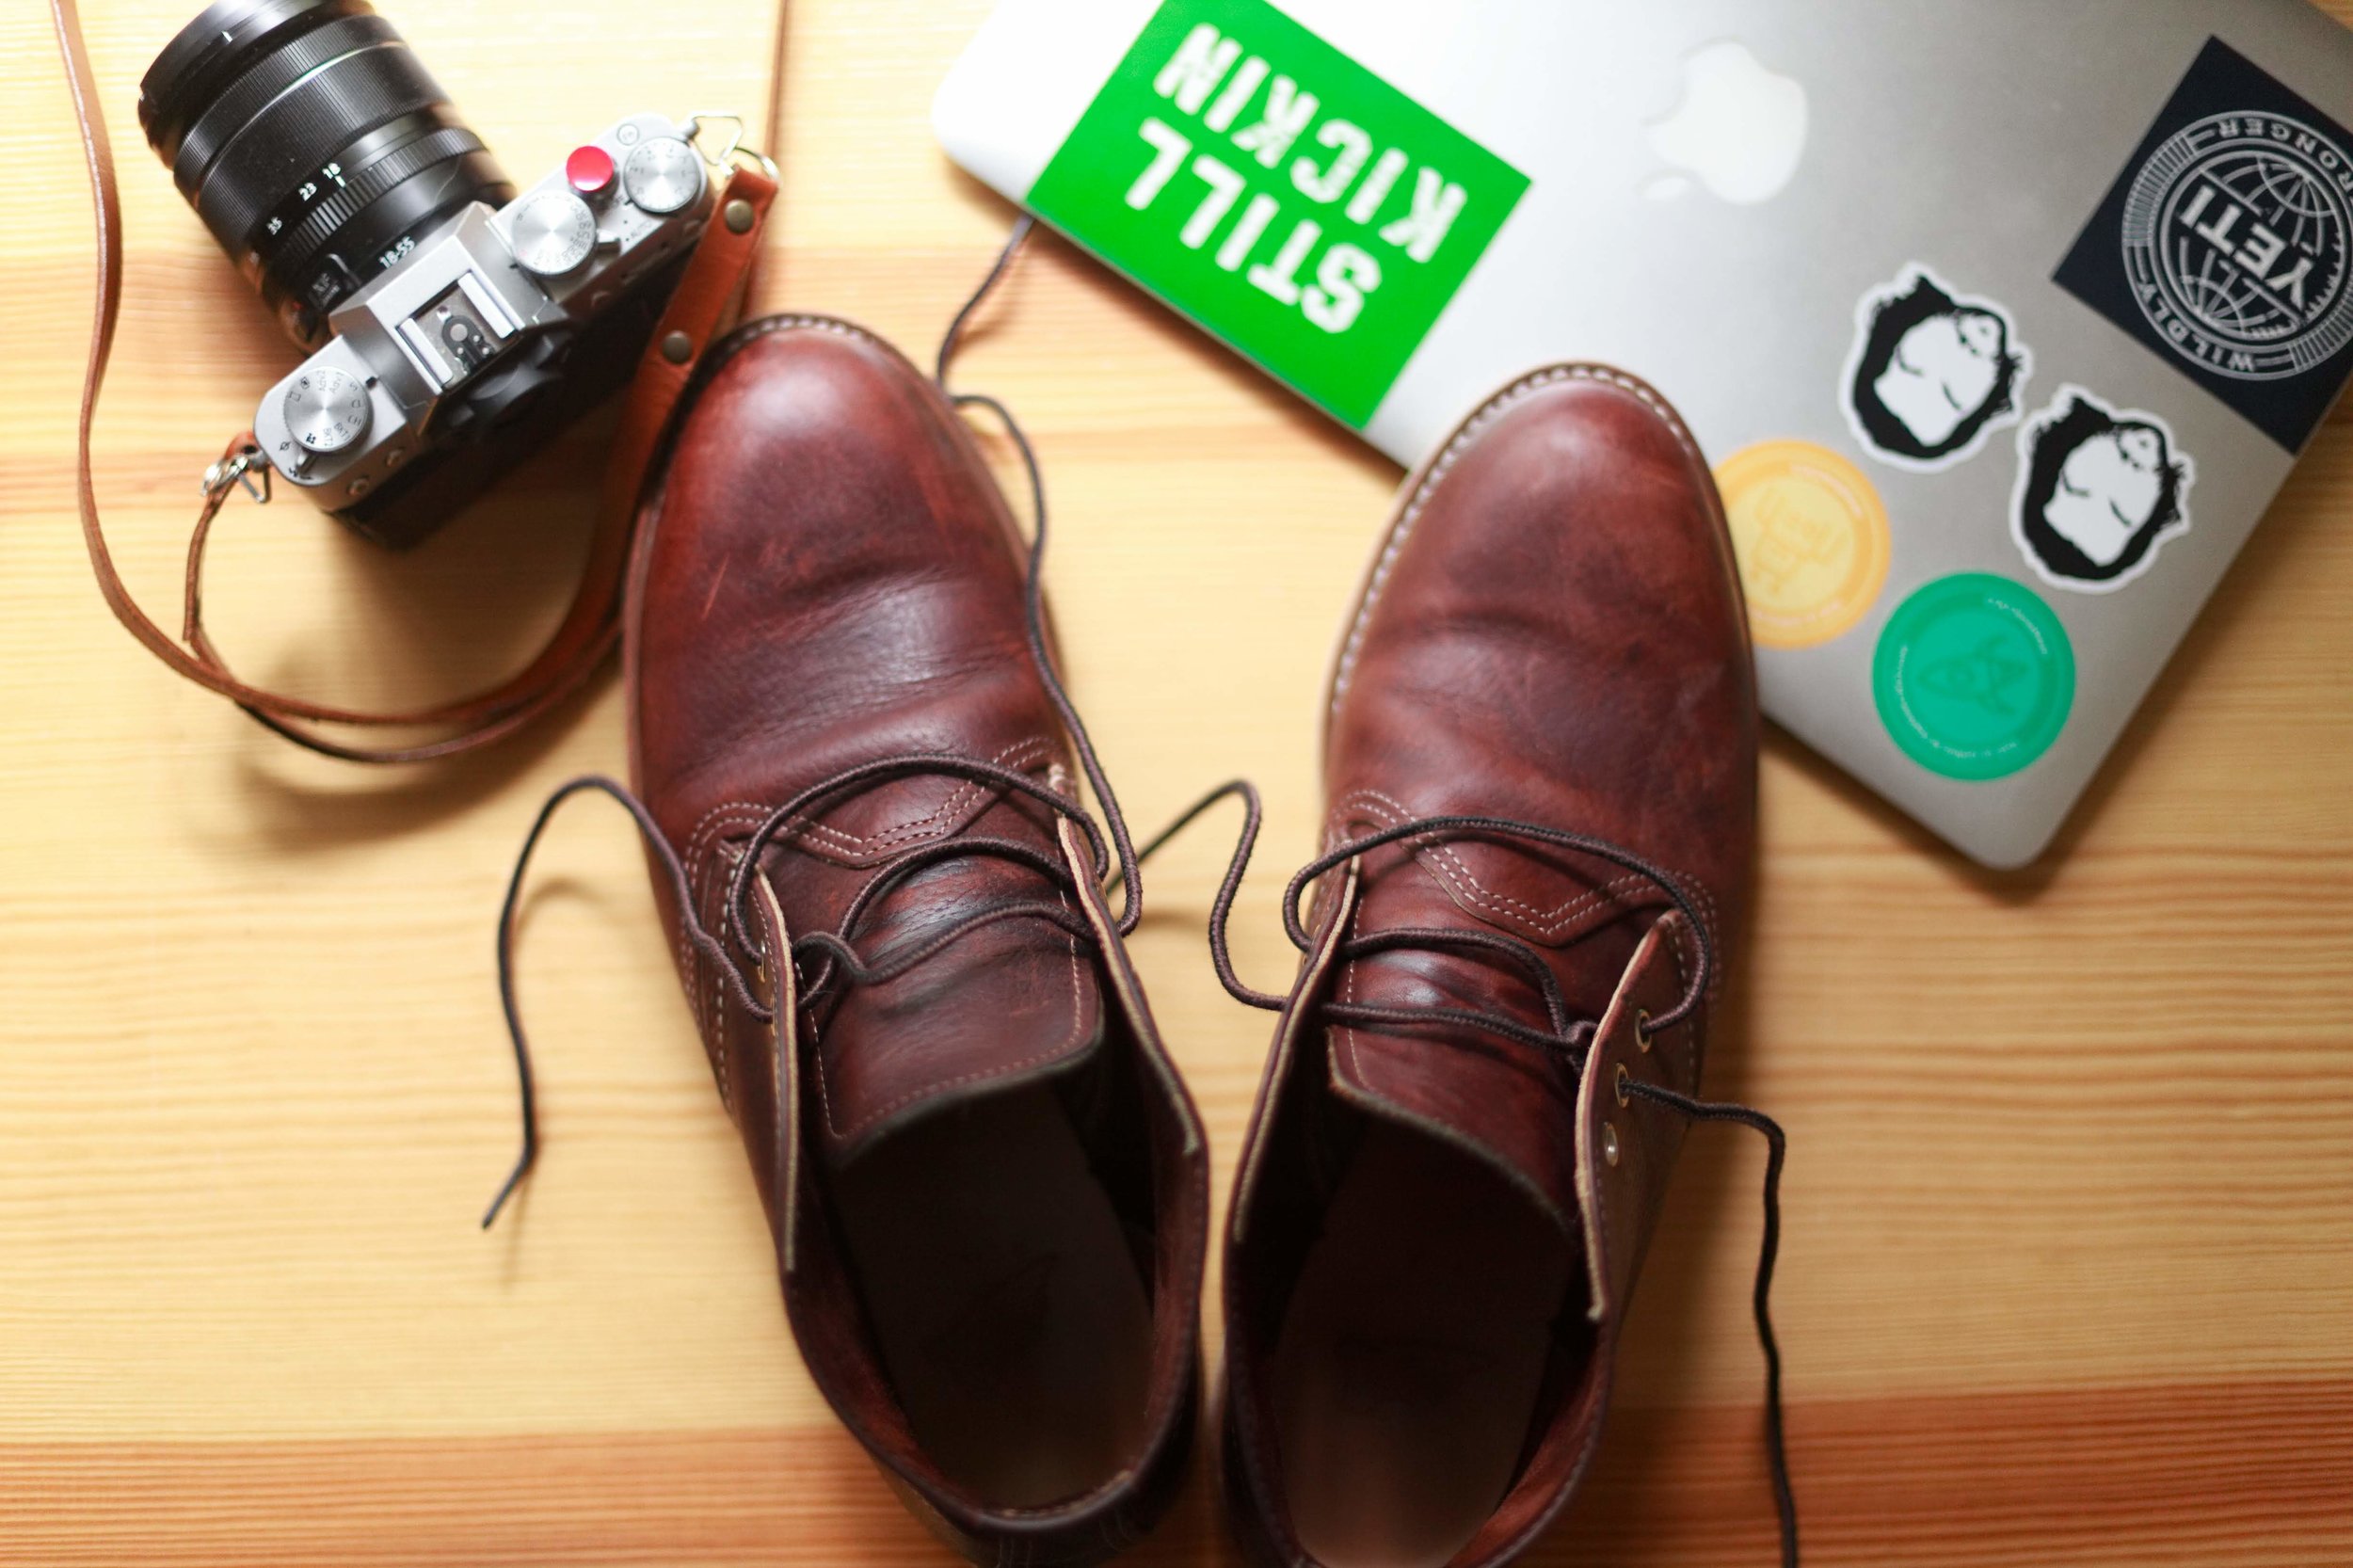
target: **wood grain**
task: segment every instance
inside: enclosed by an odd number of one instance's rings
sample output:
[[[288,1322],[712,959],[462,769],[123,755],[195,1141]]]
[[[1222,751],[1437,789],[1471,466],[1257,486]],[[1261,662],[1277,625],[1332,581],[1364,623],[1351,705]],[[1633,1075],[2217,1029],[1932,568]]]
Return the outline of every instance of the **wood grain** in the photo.
[[[618,820],[583,809],[552,836],[527,919],[523,990],[542,1058],[548,1155],[521,1208],[488,1238],[472,1222],[511,1155],[515,1108],[489,963],[491,918],[519,837],[552,784],[621,760],[621,708],[609,683],[511,750],[434,772],[368,773],[303,759],[156,669],[104,616],[72,530],[67,452],[88,302],[88,215],[44,17],[22,5],[0,20],[0,153],[13,194],[0,261],[8,361],[0,406],[0,1561],[78,1563],[911,1563],[941,1560],[832,1424],[792,1354],[758,1208],[660,948],[636,848]],[[1770,1107],[1793,1136],[1780,1311],[1811,1558],[1819,1564],[2353,1564],[2353,427],[2322,438],[2046,865],[2011,877],[1977,873],[1784,739],[1768,754],[1762,910],[1709,1088]],[[1241,962],[1263,984],[1289,973],[1272,892],[1314,836],[1313,716],[1326,653],[1398,475],[1061,245],[1036,248],[965,364],[1020,410],[1045,454],[1057,517],[1051,585],[1080,700],[1139,825],[1239,772],[1266,786],[1270,832],[1242,920]],[[802,0],[790,17],[783,197],[765,303],[844,314],[926,349],[1003,232],[1008,212],[938,156],[924,120],[929,93],[987,0]],[[587,433],[424,552],[389,561],[292,504],[228,515],[213,613],[233,657],[270,679],[364,699],[453,690],[509,661],[557,609],[579,550],[596,442]],[[1734,1564],[1769,1560],[1746,1297],[1756,1214],[1754,1151],[1705,1135],[1693,1143],[1647,1277],[1601,1473],[1545,1563]],[[103,489],[136,586],[165,607],[199,469],[287,360],[284,345],[136,140],[132,87],[190,0],[93,4],[91,45],[116,122],[132,251],[117,382],[102,423]],[[673,10],[400,0],[393,14],[511,170],[533,170],[622,108],[759,104],[771,20],[749,0]],[[1218,853],[1206,833],[1155,865],[1137,957],[1228,1177],[1268,1031],[1217,990],[1199,948]],[[1209,1484],[1199,1480],[1141,1562],[1227,1564]]]

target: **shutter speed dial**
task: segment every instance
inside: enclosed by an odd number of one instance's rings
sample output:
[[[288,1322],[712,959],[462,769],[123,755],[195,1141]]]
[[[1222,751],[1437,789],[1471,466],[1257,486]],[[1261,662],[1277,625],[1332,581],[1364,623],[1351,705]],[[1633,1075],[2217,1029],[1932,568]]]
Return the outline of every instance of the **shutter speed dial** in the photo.
[[[513,214],[510,237],[516,259],[526,270],[542,277],[560,277],[578,269],[594,251],[598,240],[597,220],[586,203],[570,190],[550,189],[532,196]]]
[[[363,381],[344,370],[318,366],[299,374],[284,394],[282,408],[289,433],[299,445],[312,454],[331,454],[347,448],[366,431],[370,421],[370,399]]]

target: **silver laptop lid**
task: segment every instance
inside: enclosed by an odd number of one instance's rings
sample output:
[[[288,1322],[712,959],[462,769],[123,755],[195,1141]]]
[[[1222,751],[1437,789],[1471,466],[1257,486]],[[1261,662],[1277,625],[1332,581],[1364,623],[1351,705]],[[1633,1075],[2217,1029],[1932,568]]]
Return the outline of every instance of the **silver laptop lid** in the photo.
[[[2339,393],[2353,352],[2353,36],[2299,0],[1703,0],[1633,8],[1599,0],[1006,0],[940,91],[935,120],[951,153],[1411,466],[1492,391],[1544,362],[1600,359],[1643,374],[1679,405],[1718,466],[1748,580],[1767,709],[1778,721],[1982,862],[2023,864],[2047,845]]]

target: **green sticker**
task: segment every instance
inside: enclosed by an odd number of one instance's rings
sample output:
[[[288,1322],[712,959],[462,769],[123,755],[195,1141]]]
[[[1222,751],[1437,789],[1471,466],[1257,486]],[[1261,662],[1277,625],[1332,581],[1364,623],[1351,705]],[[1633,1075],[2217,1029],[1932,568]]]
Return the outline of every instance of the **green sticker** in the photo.
[[[2014,775],[2041,758],[2064,729],[2074,699],[2075,665],[2070,642],[2058,618],[2035,593],[2011,580],[1981,573],[1943,578],[1913,594],[1893,615],[1877,648],[1873,687],[1880,715],[1893,739],[1911,759],[1944,777],[1986,782]]]
[[[1028,195],[1032,209],[1355,428],[1364,426],[1529,186],[1528,178],[1264,0],[1165,0]]]

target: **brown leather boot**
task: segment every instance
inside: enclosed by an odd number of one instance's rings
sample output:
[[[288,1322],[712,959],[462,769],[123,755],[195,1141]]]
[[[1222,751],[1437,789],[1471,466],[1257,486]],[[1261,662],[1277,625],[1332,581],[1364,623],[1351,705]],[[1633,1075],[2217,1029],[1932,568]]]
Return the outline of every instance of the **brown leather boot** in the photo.
[[[1197,1390],[1197,1311],[1209,1219],[1205,1140],[1130,968],[1102,883],[1115,863],[1134,889],[1134,857],[1085,738],[1048,664],[1034,576],[1004,500],[951,399],[889,346],[840,321],[792,316],[751,323],[711,353],[643,525],[623,628],[634,792],[586,779],[636,809],[680,978],[772,1223],[788,1315],[812,1378],[912,1511],[975,1563],[1090,1564],[1135,1542],[1172,1499],[1189,1456]],[[1081,769],[1107,808],[1117,853],[1077,802]]]
[[[1283,1011],[1233,1199],[1225,1276],[1227,1370],[1223,1445],[1228,1508],[1244,1544],[1261,1563],[1356,1568],[1499,1564],[1517,1556],[1568,1500],[1595,1449],[1630,1295],[1689,1118],[1761,1116],[1697,1102],[1710,1000],[1745,917],[1754,838],[1759,713],[1736,562],[1710,472],[1676,416],[1648,387],[1609,370],[1566,366],[1531,376],[1479,410],[1409,486],[1339,652],[1326,719],[1327,852],[1290,885],[1285,918],[1306,960],[1289,997],[1244,997]]]

